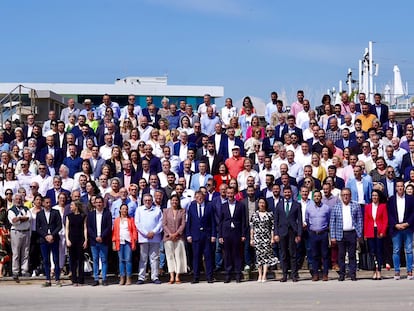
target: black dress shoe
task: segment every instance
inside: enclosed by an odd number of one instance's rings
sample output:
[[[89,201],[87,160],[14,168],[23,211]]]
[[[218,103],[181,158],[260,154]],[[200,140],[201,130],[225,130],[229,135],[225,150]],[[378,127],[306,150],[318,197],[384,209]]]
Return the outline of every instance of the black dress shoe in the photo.
[[[199,279],[195,279],[190,283],[193,284],[198,284],[199,283]]]
[[[343,281],[345,280],[345,276],[341,275],[340,275],[338,279],[338,281],[342,282]]]
[[[282,277],[282,279],[280,279],[280,283],[281,282],[284,283],[282,282],[287,282],[287,277]]]
[[[298,278],[297,277],[293,277],[292,280],[292,282],[298,282]]]
[[[226,278],[224,282],[225,283],[230,283],[231,279],[230,281],[230,278]]]
[[[92,285],[93,286],[99,286],[99,281],[94,281]]]
[[[238,277],[235,281],[237,282],[235,283],[241,283],[241,279],[239,278]]]
[[[104,286],[108,286],[109,285],[107,281],[105,280],[103,281],[102,282],[103,287]]]
[[[357,280],[356,276],[352,276],[351,279],[351,281],[357,281]]]
[[[209,279],[208,278],[207,283],[211,283],[209,284],[214,283],[214,280],[213,279]]]

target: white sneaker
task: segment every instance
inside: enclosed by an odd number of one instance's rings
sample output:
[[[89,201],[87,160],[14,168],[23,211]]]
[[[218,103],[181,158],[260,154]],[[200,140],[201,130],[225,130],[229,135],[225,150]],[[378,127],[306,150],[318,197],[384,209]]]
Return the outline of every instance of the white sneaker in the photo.
[[[407,280],[414,280],[414,276],[411,274],[412,275],[407,275]]]
[[[250,266],[249,265],[245,265],[244,270],[245,271],[250,270]]]
[[[33,270],[32,277],[36,277],[36,272],[34,271]]]
[[[398,273],[397,272],[394,276],[394,280],[400,280],[400,274]]]

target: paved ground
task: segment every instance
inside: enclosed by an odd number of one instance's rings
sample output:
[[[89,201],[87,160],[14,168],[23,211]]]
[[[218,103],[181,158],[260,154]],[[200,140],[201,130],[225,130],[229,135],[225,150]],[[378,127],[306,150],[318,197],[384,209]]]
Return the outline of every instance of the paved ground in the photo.
[[[308,280],[303,280],[297,283],[288,282],[282,283],[273,280],[266,283],[259,283],[252,281],[226,284],[219,282],[212,284],[201,283],[194,285],[187,283],[176,285],[169,285],[165,283],[160,285],[147,284],[143,285],[121,286],[113,284],[107,287],[93,287],[89,286],[77,287],[72,287],[69,281],[64,281],[64,287],[41,288],[40,281],[28,280],[18,284],[11,282],[0,282],[8,285],[0,287],[1,297],[1,310],[47,310],[73,310],[77,311],[90,310],[228,310],[359,310],[414,310],[414,282],[406,279],[395,281],[391,278],[378,281],[363,279],[356,282],[349,281],[339,282],[334,277],[327,282],[312,282]]]

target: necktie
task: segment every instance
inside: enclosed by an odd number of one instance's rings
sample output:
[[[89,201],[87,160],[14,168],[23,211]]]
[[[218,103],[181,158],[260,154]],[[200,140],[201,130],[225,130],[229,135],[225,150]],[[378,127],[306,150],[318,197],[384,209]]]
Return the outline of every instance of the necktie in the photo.
[[[198,205],[198,211],[199,217],[201,220],[202,216],[202,212],[201,205]]]
[[[289,212],[289,203],[290,202],[286,201],[285,212],[286,212],[286,216],[288,216]]]

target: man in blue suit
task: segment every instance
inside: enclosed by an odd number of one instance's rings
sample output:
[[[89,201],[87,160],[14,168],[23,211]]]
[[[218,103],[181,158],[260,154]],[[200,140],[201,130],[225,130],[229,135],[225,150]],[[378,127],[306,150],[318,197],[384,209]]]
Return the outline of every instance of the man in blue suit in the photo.
[[[298,270],[296,260],[297,244],[301,241],[302,229],[302,218],[301,205],[292,198],[292,191],[290,186],[284,186],[283,193],[284,198],[279,200],[279,202],[276,206],[274,216],[275,220],[274,231],[274,242],[279,243],[282,260],[281,259],[283,276],[280,282],[286,282],[288,273],[289,259],[290,259],[292,282],[298,282],[297,274]]]
[[[296,133],[297,134],[299,143],[303,141],[303,134],[302,129],[296,126],[295,122],[296,122],[295,116],[293,115],[289,115],[287,119],[287,126],[285,126],[282,132],[282,137],[284,137],[284,134],[289,133],[289,134],[294,133]]]
[[[62,149],[57,147],[55,144],[54,138],[51,134],[50,136],[46,137],[46,146],[44,147],[40,150],[39,159],[38,159],[41,163],[45,163],[46,161],[46,155],[51,153],[54,157],[55,168],[56,167],[60,167],[63,161],[63,153]]]
[[[190,189],[195,190],[193,191],[198,191],[201,186],[205,187],[207,183],[207,182],[210,178],[213,179],[212,175],[207,173],[207,163],[203,161],[199,161],[198,168],[199,172],[193,175],[191,179],[190,185]]]
[[[57,204],[58,200],[58,195],[62,192],[66,193],[68,198],[69,196],[70,198],[70,192],[67,190],[62,188],[62,180],[60,176],[56,175],[53,178],[53,189],[51,189],[47,190],[46,194],[46,198],[47,197],[51,199],[51,205],[54,206]]]
[[[108,247],[111,241],[112,233],[112,220],[111,213],[108,208],[104,208],[103,197],[96,197],[95,204],[96,209],[88,214],[87,221],[88,237],[91,248],[93,260],[93,271],[94,281],[93,286],[99,285],[99,260],[101,260],[102,266],[102,285],[107,287],[107,271]]]
[[[44,287],[51,287],[51,276],[50,271],[51,267],[50,260],[50,256],[52,253],[55,268],[54,271],[56,285],[60,286],[60,276],[59,253],[59,239],[60,241],[59,233],[62,227],[62,219],[58,210],[51,209],[52,206],[50,198],[45,197],[43,200],[43,209],[38,214],[36,218],[36,231],[39,236],[40,242],[40,247],[44,265],[46,280]]]
[[[372,190],[372,180],[370,175],[362,176],[363,170],[361,166],[356,165],[353,170],[354,172],[354,178],[350,178],[346,183],[346,187],[350,189],[352,196],[352,201],[356,202],[363,205],[370,203]],[[362,183],[363,196],[361,198],[360,192],[358,188],[358,183]]]
[[[357,144],[356,140],[350,138],[350,133],[349,128],[343,128],[341,132],[342,136],[342,139],[340,139],[335,142],[335,146],[342,150],[347,147],[352,148],[356,146]]]
[[[394,279],[399,280],[400,278],[400,252],[403,242],[406,255],[407,279],[411,280],[414,279],[412,271],[413,259],[412,245],[413,237],[414,215],[414,200],[413,196],[405,195],[404,188],[404,181],[399,179],[396,183],[396,194],[388,200],[388,214],[389,232],[392,239],[393,247],[393,260],[395,272]]]
[[[242,255],[241,251],[246,238],[247,231],[246,224],[246,213],[244,205],[242,203],[235,200],[235,189],[230,187],[226,190],[227,202],[222,205],[220,217],[219,234],[219,241],[224,247],[224,259],[226,275],[225,283],[229,283],[231,280],[231,272],[234,271],[237,284],[241,281]]]
[[[356,281],[356,271],[357,267],[356,262],[356,253],[357,239],[362,238],[363,225],[362,214],[360,206],[358,203],[351,201],[351,191],[348,187],[341,190],[341,196],[342,202],[338,202],[332,209],[330,219],[330,223],[331,245],[338,245],[338,263],[340,268],[338,281],[345,281],[345,255],[348,251],[349,267],[349,273],[352,281]]]
[[[89,160],[93,173],[95,180],[98,180],[102,172],[102,168],[103,166],[106,162],[99,154],[99,147],[97,146],[93,146],[92,149],[92,156]]]
[[[205,202],[205,197],[201,190],[195,193],[195,200],[189,205],[187,216],[186,231],[187,241],[192,245],[193,259],[193,279],[192,284],[199,283],[200,273],[200,263],[203,257],[205,262],[207,283],[213,283],[213,272],[212,251],[216,238],[216,226],[214,210],[211,204]]]
[[[375,94],[374,95],[374,104],[370,106],[370,113],[376,115],[379,120],[380,120],[381,124],[385,124],[387,122],[388,118],[389,110],[388,106],[382,103],[381,102],[381,98],[382,100],[381,94],[377,93]]]

